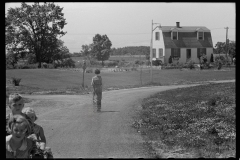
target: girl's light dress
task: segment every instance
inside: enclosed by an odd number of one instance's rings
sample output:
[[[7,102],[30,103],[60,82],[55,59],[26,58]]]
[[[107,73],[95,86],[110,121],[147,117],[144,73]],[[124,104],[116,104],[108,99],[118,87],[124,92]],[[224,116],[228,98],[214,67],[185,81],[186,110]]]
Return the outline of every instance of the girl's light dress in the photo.
[[[20,148],[15,151],[11,148],[10,143],[10,141],[12,137],[12,135],[8,135],[7,137],[6,135],[6,158],[30,158],[30,153],[35,146],[33,145],[35,144],[32,140],[25,137],[24,136],[23,142]]]

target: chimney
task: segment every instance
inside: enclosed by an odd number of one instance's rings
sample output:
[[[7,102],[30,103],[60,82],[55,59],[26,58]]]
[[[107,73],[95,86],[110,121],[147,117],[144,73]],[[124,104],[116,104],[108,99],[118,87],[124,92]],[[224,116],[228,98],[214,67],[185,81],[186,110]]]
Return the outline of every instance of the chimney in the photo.
[[[176,27],[179,28],[180,28],[180,22],[176,22]]]

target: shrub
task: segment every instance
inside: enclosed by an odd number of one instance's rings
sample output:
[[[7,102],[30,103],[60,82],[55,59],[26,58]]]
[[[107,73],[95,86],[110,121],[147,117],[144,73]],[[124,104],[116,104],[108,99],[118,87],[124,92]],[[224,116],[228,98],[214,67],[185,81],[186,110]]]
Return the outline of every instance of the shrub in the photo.
[[[75,65],[75,61],[70,58],[66,59],[64,59],[62,65],[65,67],[73,67],[74,69]]]
[[[162,65],[162,61],[160,60],[153,60],[152,63],[155,67],[156,66]]]
[[[21,79],[22,78],[18,78],[12,77],[12,84],[14,84],[14,86],[19,86]]]
[[[187,62],[187,67],[191,69],[194,69],[195,68],[194,63],[194,61],[190,60],[191,61]]]
[[[48,68],[48,64],[44,62],[42,64],[43,69],[44,68]]]
[[[93,73],[93,70],[91,69],[86,69],[85,73]]]

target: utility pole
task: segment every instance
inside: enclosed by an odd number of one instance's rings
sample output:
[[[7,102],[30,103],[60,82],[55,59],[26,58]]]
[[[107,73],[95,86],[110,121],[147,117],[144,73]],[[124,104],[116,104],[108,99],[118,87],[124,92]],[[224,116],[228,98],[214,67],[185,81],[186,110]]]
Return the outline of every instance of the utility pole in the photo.
[[[227,57],[228,51],[228,31],[229,27],[225,27],[224,29],[226,29],[226,57],[228,61],[228,55]]]
[[[151,82],[153,82],[152,68],[152,43],[153,39],[152,41],[153,37],[152,39],[153,35],[153,29],[152,31],[153,27],[153,21],[152,19],[151,28],[151,38],[150,51],[150,56],[151,70]]]
[[[150,51],[150,55],[151,69],[151,84],[153,81],[152,67],[152,61],[153,55],[152,54],[153,40],[153,32],[156,28],[160,28],[161,27],[160,23],[153,23],[153,19],[152,21],[151,30],[151,38]],[[158,24],[158,26],[153,29],[153,24]]]

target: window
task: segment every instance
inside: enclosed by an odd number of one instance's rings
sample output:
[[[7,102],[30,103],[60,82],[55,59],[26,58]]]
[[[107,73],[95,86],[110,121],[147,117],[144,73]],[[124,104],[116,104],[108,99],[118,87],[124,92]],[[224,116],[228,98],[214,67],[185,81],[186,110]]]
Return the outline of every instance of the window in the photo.
[[[197,56],[199,59],[201,55],[205,54],[206,56],[206,48],[197,48]]]
[[[174,57],[179,57],[180,59],[180,48],[172,48],[171,51],[171,56]]]
[[[163,55],[163,49],[161,48],[159,48],[159,57],[162,57]]]
[[[203,40],[203,32],[198,32],[198,38],[199,40]]]
[[[172,38],[173,40],[177,40],[177,32],[172,32]]]
[[[156,58],[156,49],[153,49],[152,52],[153,53],[153,57],[151,58]]]
[[[191,57],[191,49],[187,49],[187,59],[190,59]]]
[[[160,40],[160,36],[159,32],[155,32],[155,40]]]

